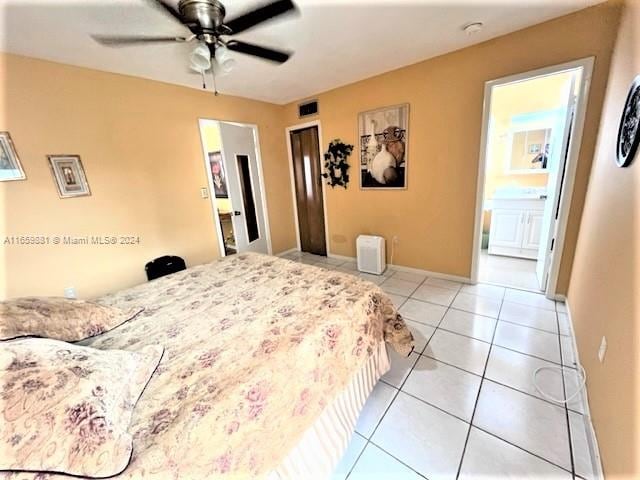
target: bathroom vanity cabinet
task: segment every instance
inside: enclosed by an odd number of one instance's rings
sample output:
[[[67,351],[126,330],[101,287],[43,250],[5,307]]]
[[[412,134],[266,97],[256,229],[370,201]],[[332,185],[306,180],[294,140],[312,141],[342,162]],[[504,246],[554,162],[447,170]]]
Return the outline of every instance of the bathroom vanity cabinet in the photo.
[[[545,199],[529,199],[508,198],[506,199],[493,199],[488,250],[489,254],[535,259],[537,258],[541,238],[543,214]]]

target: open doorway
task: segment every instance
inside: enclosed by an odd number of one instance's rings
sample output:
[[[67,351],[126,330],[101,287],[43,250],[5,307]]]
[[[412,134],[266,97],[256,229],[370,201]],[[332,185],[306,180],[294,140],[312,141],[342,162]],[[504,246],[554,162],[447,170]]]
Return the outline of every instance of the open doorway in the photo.
[[[259,147],[257,127],[252,125],[205,119],[200,119],[199,125],[213,213],[213,219],[220,247],[220,255],[224,256],[247,251],[271,253],[271,244]]]
[[[472,280],[535,291],[543,291],[550,297],[554,297],[575,172],[575,167],[581,142],[583,123],[593,59],[590,58],[492,81],[486,83],[481,156],[479,174]]]

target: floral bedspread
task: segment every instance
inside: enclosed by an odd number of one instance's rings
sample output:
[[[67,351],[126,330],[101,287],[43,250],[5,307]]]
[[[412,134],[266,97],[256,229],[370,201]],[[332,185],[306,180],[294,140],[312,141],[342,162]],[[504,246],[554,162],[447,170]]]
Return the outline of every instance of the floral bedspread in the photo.
[[[130,431],[134,437],[134,450],[130,464],[117,478],[169,478],[176,479],[229,478],[238,479],[262,477],[277,467],[323,410],[344,387],[372,353],[379,341],[386,340],[401,354],[408,355],[414,346],[411,334],[388,298],[378,287],[355,276],[258,254],[241,254],[183,271],[100,299],[101,303],[123,307],[146,307],[138,317],[109,332],[80,343],[99,348],[138,350],[147,345],[162,345],[165,349],[164,357],[135,408]],[[35,474],[13,474],[10,478],[34,478]]]

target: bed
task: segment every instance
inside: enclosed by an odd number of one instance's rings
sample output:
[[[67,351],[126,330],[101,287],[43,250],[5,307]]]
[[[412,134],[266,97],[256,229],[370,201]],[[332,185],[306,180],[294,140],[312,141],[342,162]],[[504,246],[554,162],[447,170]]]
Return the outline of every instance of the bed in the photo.
[[[348,274],[258,254],[240,254],[181,272],[98,299],[100,303],[122,307],[144,307],[144,311],[132,320],[104,334],[79,343],[97,348],[135,350],[156,343],[165,347],[164,357],[136,406],[130,429],[134,437],[134,452],[128,468],[116,478],[164,478],[185,479],[208,478],[319,478],[329,475],[340,458],[353,431],[357,416],[378,378],[388,370],[387,344],[406,356],[413,350],[413,338],[387,296],[375,285]],[[34,474],[11,474],[8,478],[36,478]]]

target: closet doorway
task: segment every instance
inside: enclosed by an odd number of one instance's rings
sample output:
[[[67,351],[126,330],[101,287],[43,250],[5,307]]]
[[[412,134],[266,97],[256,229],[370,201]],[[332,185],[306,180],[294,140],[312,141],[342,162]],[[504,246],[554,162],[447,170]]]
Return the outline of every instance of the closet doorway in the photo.
[[[249,251],[271,254],[271,245],[258,137],[257,126],[253,125],[206,119],[199,119],[199,126],[209,187],[208,195],[212,205],[214,222],[222,256]]]
[[[472,274],[472,280],[546,293],[548,298],[554,298],[555,294],[580,146],[593,63],[593,57],[486,82],[480,159]]]
[[[293,126],[286,129],[294,207],[294,211],[298,245],[298,250],[323,256],[327,255],[328,238],[326,216],[324,183],[321,176],[322,172],[321,133],[319,121]]]

